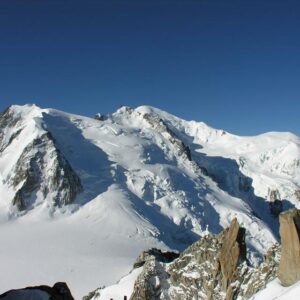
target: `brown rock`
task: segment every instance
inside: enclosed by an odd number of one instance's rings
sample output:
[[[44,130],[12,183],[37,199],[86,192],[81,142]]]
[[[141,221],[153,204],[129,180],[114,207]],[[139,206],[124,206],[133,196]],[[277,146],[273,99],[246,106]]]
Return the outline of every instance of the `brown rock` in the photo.
[[[278,277],[281,282],[282,286],[289,286],[300,280],[300,222],[300,210],[294,209],[289,210],[280,214],[280,233],[282,245],[281,256],[278,273]]]
[[[226,292],[225,300],[232,300],[234,296],[234,292],[232,287],[230,286],[229,286]]]
[[[224,291],[226,291],[231,280],[237,267],[239,260],[245,258],[246,252],[245,242],[244,240],[245,232],[244,228],[241,228],[236,218],[233,219],[229,228],[225,232],[223,241],[224,240],[219,257],[219,261],[222,275],[222,286]]]

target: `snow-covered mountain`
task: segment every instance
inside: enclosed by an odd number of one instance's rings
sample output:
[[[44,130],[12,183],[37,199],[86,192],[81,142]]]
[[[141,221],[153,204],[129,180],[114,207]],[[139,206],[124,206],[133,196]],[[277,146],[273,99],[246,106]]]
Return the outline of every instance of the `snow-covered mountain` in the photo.
[[[179,250],[184,249],[209,231],[217,233],[227,226],[234,217],[247,229],[246,243],[250,250],[248,258],[254,263],[278,238],[278,213],[283,209],[299,205],[300,195],[300,138],[290,133],[268,133],[253,137],[239,137],[224,131],[211,128],[203,123],[183,120],[155,108],[144,106],[133,109],[124,106],[111,115],[88,118],[51,109],[42,109],[34,105],[12,106],[0,115],[0,218],[1,222],[0,235],[3,246],[0,250],[0,264],[8,269],[0,287],[0,292],[20,286],[43,283],[52,284],[57,281],[67,281],[75,296],[82,296],[102,284],[112,283],[130,270],[132,263],[139,252],[150,247]]]

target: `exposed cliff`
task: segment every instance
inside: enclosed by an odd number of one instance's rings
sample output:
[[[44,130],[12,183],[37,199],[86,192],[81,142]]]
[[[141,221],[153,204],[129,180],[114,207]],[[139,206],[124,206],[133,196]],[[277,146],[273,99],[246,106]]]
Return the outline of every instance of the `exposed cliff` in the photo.
[[[279,268],[278,276],[283,286],[289,286],[297,282],[300,278],[300,210],[292,209],[285,212],[280,215],[280,233],[282,245],[281,258]]]

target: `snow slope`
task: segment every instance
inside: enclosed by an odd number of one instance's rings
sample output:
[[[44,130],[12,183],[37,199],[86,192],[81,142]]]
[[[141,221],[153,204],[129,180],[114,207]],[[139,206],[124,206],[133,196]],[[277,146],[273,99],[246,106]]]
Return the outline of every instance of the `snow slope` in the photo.
[[[207,230],[215,233],[228,226],[233,217],[237,217],[241,225],[248,227],[247,244],[252,251],[249,258],[254,264],[260,255],[276,241],[278,221],[270,212],[268,200],[280,199],[285,207],[298,205],[299,177],[299,138],[287,133],[269,133],[256,137],[238,137],[193,121],[185,121],[155,108],[144,106],[134,109],[123,107],[114,113],[99,120],[70,114],[52,109],[42,109],[32,105],[10,107],[2,119],[0,137],[0,238],[1,242],[0,261],[6,272],[0,275],[0,293],[9,289],[45,283],[50,285],[57,281],[66,281],[77,299],[98,287],[115,282],[130,270],[132,264],[139,252],[150,247],[181,250],[205,234]],[[23,204],[19,210],[15,203]]]
[[[92,300],[104,300],[108,299],[123,300],[126,295],[128,300],[129,299],[133,291],[135,281],[141,272],[142,270],[142,266],[141,268],[135,269],[126,276],[125,276],[116,284],[102,289],[100,293],[96,291],[94,297],[93,295]]]
[[[293,285],[289,287],[282,287],[278,279],[275,279],[268,284],[266,288],[258,293],[252,297],[251,298],[250,300],[295,300],[299,299],[300,291],[300,282],[298,282]]]
[[[299,299],[300,291],[300,281],[289,287],[283,287],[280,283],[278,279],[276,279],[267,284],[267,287],[250,298],[249,300],[295,300]],[[105,288],[101,290],[92,297],[91,300],[103,300],[110,299],[119,300],[123,300],[125,294],[129,299],[133,291],[134,283],[138,276],[141,271],[140,269],[135,269],[133,272],[123,278],[116,284]]]

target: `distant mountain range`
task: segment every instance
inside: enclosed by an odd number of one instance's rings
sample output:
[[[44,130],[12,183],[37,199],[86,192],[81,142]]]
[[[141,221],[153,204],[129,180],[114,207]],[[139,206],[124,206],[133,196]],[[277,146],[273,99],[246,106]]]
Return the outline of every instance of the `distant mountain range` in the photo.
[[[3,225],[0,234],[5,247],[0,252],[0,263],[10,269],[0,292],[23,285],[39,284],[27,281],[39,278],[52,284],[56,281],[67,281],[75,296],[79,297],[98,287],[101,282],[105,284],[112,283],[129,271],[132,263],[139,252],[153,246],[163,249],[183,250],[209,232],[218,233],[230,224],[231,220],[236,217],[240,225],[246,228],[247,260],[257,266],[265,252],[278,240],[278,213],[289,208],[300,206],[300,138],[290,133],[271,132],[251,137],[240,137],[221,130],[214,129],[201,122],[183,120],[153,107],[143,106],[136,108],[122,107],[110,115],[95,114],[94,118],[83,117],[51,109],[43,109],[34,105],[10,106],[0,116],[0,220]],[[88,282],[88,278],[83,282],[81,277],[94,277]],[[53,265],[48,267],[47,258]],[[14,276],[18,269],[20,276]]]

